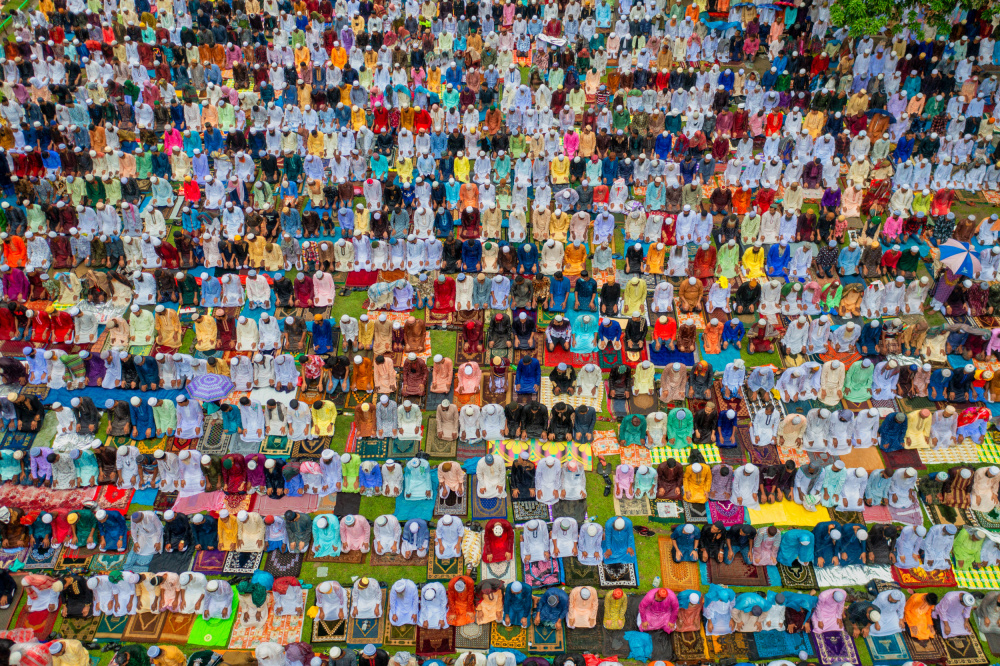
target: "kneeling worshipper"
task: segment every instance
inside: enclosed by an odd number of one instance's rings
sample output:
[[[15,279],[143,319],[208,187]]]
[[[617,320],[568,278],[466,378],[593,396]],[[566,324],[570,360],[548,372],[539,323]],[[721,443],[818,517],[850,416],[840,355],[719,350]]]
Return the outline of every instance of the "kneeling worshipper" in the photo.
[[[418,619],[419,626],[428,629],[443,629],[448,627],[448,600],[444,586],[440,583],[432,582],[423,587],[420,596]]]
[[[904,621],[911,637],[920,641],[928,641],[936,637],[937,633],[934,624],[933,613],[938,600],[937,593],[918,593],[911,594],[904,607]]]
[[[379,582],[367,577],[363,577],[354,582],[351,597],[351,617],[357,619],[373,619],[381,617],[383,610],[382,606],[383,598]]]
[[[480,498],[506,498],[506,468],[502,461],[491,454],[487,454],[476,464],[476,483],[477,493]]]
[[[397,554],[399,551],[399,544],[402,533],[402,529],[397,518],[390,514],[378,516],[375,521],[373,544],[374,553],[378,555]]]
[[[844,629],[843,622],[844,610],[847,597],[846,593],[843,589],[823,590],[818,596],[817,603],[812,616],[812,628],[814,633],[838,632]]]
[[[467,576],[457,576],[450,581],[447,587],[447,614],[448,624],[457,627],[464,626],[475,622],[475,599],[476,591],[474,581]]]
[[[599,604],[599,600],[595,588],[588,586],[582,586],[572,588],[569,597],[569,608],[566,618],[567,626],[572,629],[588,629],[596,627]]]
[[[532,587],[520,581],[514,581],[507,586],[504,596],[504,615],[503,622],[505,626],[520,626],[526,629],[533,607],[534,600],[532,594]]]
[[[205,593],[202,614],[204,620],[221,619],[227,619],[232,616],[233,606],[233,594],[231,584],[226,581],[212,579],[205,586]]]
[[[971,612],[976,603],[976,599],[971,593],[963,591],[950,591],[943,595],[931,615],[939,621],[941,637],[945,639],[972,635],[972,627],[970,621]]]
[[[402,579],[395,582],[388,593],[389,609],[389,621],[393,626],[417,625],[420,602],[420,596],[414,582],[408,579]]]
[[[656,588],[646,593],[640,603],[637,618],[637,624],[640,630],[647,632],[661,630],[670,633],[676,628],[679,607],[677,595],[673,590],[666,588]]]
[[[733,590],[710,583],[708,592],[704,596],[704,605],[702,611],[705,622],[705,635],[713,636],[730,635],[733,631],[732,612],[735,606],[736,595]]]
[[[566,592],[555,586],[545,591],[538,600],[534,622],[536,626],[559,629],[569,610],[569,598]]]
[[[435,537],[436,541],[435,554],[436,558],[442,560],[454,559],[462,555],[462,541],[465,534],[465,527],[461,520],[449,515],[445,515],[438,522]]]
[[[415,555],[419,558],[427,557],[429,549],[429,529],[426,521],[422,519],[409,519],[403,527],[400,546],[400,553],[404,559],[410,559]]]

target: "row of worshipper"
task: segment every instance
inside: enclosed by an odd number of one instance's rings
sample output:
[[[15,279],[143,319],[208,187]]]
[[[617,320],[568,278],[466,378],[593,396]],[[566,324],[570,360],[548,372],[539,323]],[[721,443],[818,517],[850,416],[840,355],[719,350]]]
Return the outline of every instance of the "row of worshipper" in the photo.
[[[517,439],[523,440],[536,439],[565,442],[574,441],[582,443],[592,441],[596,422],[596,410],[592,407],[583,404],[575,408],[560,400],[550,409],[537,401],[533,400],[523,405],[515,401],[504,406],[494,403],[489,403],[481,407],[470,403],[460,407],[451,403],[439,405],[436,411],[438,437],[445,441],[461,440],[466,441]],[[379,432],[390,433],[379,426]]]
[[[677,593],[668,588],[655,588],[644,595],[639,607],[638,629],[642,631],[698,631],[703,627],[707,635],[725,635],[736,632],[782,631],[789,633],[824,633],[845,631],[853,637],[879,637],[896,635],[906,632],[913,638],[928,640],[937,636],[948,638],[973,635],[970,618],[977,601],[973,594],[960,590],[948,592],[939,599],[935,593],[913,593],[908,597],[903,589],[879,591],[874,599],[848,602],[846,591],[840,588],[823,590],[818,596],[788,590],[737,593],[727,587],[711,584],[704,595],[695,590],[687,590]]]

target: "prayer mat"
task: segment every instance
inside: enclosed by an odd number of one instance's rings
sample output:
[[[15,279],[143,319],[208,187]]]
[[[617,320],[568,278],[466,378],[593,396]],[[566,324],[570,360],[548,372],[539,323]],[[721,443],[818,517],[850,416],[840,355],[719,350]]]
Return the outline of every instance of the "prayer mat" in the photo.
[[[493,649],[500,650],[514,650],[523,651],[527,649],[527,630],[519,626],[512,626],[508,627],[499,622],[493,622],[490,631],[490,642]]]
[[[304,558],[304,553],[299,553],[283,552],[279,550],[275,550],[268,553],[263,570],[272,574],[275,579],[286,576],[298,578],[301,570]]]
[[[506,497],[498,498],[482,498],[478,496],[477,480],[473,476],[472,487],[472,519],[477,520],[484,521],[496,518],[506,519],[508,514],[507,501]]]
[[[458,443],[457,439],[448,441],[437,438],[436,421],[435,416],[428,419],[427,430],[427,435],[424,447],[429,457],[433,459],[451,459],[456,457]]]
[[[474,622],[463,626],[456,629],[455,644],[456,651],[474,650],[487,651],[490,647],[490,629],[487,627]]]
[[[234,436],[230,438],[228,446],[228,453],[233,454],[240,454],[247,455],[259,453],[261,448],[262,442],[246,442],[239,436]]]
[[[598,363],[602,371],[609,371],[618,365],[622,363],[622,350],[615,350],[611,348],[606,349],[598,352]]]
[[[45,554],[39,554],[36,548],[27,549],[27,553],[23,570],[55,569],[60,552],[60,548],[49,548]]]
[[[678,501],[672,500],[662,500],[658,499],[653,501],[653,514],[654,518],[665,522],[685,522],[684,518],[682,505]]]
[[[222,575],[227,557],[227,553],[223,551],[213,550],[211,551],[203,550],[197,552],[195,556],[192,571],[200,572],[211,575]]]
[[[227,553],[222,573],[226,575],[238,574],[245,575],[252,575],[258,568],[262,559],[262,553],[258,552],[245,553],[232,551]]]
[[[699,565],[693,562],[676,563],[673,559],[673,549],[671,537],[659,536],[658,541],[660,564],[660,568],[662,584],[668,588],[677,592],[690,589],[699,589],[701,585],[701,579]]]
[[[7,629],[12,623],[13,617],[21,611],[20,604],[21,598],[25,593],[22,585],[17,585],[13,600],[8,607],[4,609],[0,609],[0,631]],[[98,623],[101,618],[92,618]]]
[[[402,440],[397,438],[389,439],[389,446],[388,457],[398,460],[401,459],[409,459],[415,457],[420,451],[420,440]]]
[[[144,612],[129,616],[127,625],[122,635],[122,640],[134,643],[155,643],[159,641],[160,635],[167,620],[167,613],[159,613]]]
[[[815,570],[812,564],[795,567],[789,567],[785,565],[777,564],[781,580],[782,587],[793,589],[813,590],[818,588],[817,580]]]
[[[600,600],[595,626],[590,628],[577,627],[565,631],[566,643],[567,652],[587,654],[600,654],[603,646],[603,638],[604,634],[603,623],[604,610],[603,605],[603,600]]]
[[[983,633],[982,635],[987,642],[990,652],[995,656],[1000,655],[1000,634],[992,633]]]
[[[260,453],[269,456],[287,456],[291,454],[293,448],[292,443],[287,437],[275,436],[268,436],[261,446]]]
[[[984,512],[972,510],[972,514],[976,522],[979,526],[992,531],[1000,530],[1000,511],[995,508],[989,512]]]
[[[602,564],[598,566],[599,574],[600,587],[605,588],[631,588],[638,587],[638,581],[637,568],[635,563],[624,563]]]
[[[865,643],[873,662],[882,663],[899,663],[909,661],[910,655],[902,634],[897,634],[875,637],[871,636],[865,637]]]
[[[166,620],[158,642],[167,643],[171,643],[183,645],[187,643],[198,614],[184,614],[172,612],[166,614]]]
[[[974,634],[970,636],[957,636],[943,640],[947,654],[946,658],[948,666],[986,666],[991,662],[986,656],[978,639]]]
[[[683,503],[685,522],[696,524],[706,524],[709,522],[708,517],[708,508],[706,503],[690,503],[685,500]]]
[[[318,557],[314,556],[311,549],[304,553],[306,562],[321,563],[356,564],[363,564],[366,554],[358,550],[354,550],[347,552],[343,552],[338,556],[330,556]]]
[[[633,394],[628,403],[628,413],[635,415],[649,415],[658,410],[658,400],[656,394]]]
[[[802,633],[790,634],[784,631],[760,631],[753,634],[755,651],[759,660],[768,660],[790,656],[797,656],[801,650],[812,656],[813,652],[812,644],[807,635]]]
[[[455,364],[457,366],[469,362],[475,362],[481,366],[485,365],[485,355],[484,351],[474,352],[465,352],[464,330],[461,330],[456,337]]]
[[[459,439],[456,443],[456,452],[455,457],[457,461],[462,462],[475,458],[483,457],[487,454],[489,447],[489,443],[485,440],[477,440],[472,442]]]
[[[505,583],[511,583],[516,580],[517,572],[517,562],[513,559],[508,561],[492,563],[483,562],[481,572],[481,580],[485,580],[489,578],[495,578]]]
[[[675,632],[671,635],[673,644],[674,656],[674,663],[691,664],[702,664],[709,660],[705,637],[702,631],[696,632]]]
[[[595,565],[587,565],[580,563],[576,557],[567,557],[562,559],[564,579],[564,584],[569,587],[586,586],[597,587],[600,585],[599,566]]]
[[[957,585],[954,573],[951,569],[944,571],[939,570],[931,571],[926,571],[921,567],[909,569],[900,569],[893,565],[892,570],[892,578],[904,588],[913,589],[944,587],[953,587]]]
[[[888,524],[892,522],[892,516],[887,506],[877,505],[879,506],[865,507],[863,515],[865,524],[875,523]]]
[[[745,452],[750,462],[758,466],[782,465],[782,461],[776,445],[761,446],[753,445],[745,446],[741,445],[742,452]],[[742,464],[743,460],[735,461]],[[733,451],[733,449],[728,450]]]
[[[876,447],[869,447],[867,448],[854,448],[850,453],[840,456],[842,461],[847,468],[863,468],[870,472],[885,467],[880,450]]]
[[[398,554],[393,554],[389,553],[381,555],[376,554],[374,550],[370,550],[371,559],[370,563],[372,567],[414,566],[426,567],[427,563],[427,556],[419,557],[414,555],[407,559]]]
[[[865,524],[863,513],[857,512],[852,512],[850,511],[844,512],[834,509],[831,511],[833,520],[845,525],[855,523]]]
[[[149,570],[155,572],[169,572],[179,574],[190,570],[192,560],[194,552],[191,548],[184,552],[175,551],[169,552],[164,551],[155,555],[149,564]]]
[[[374,438],[362,437],[357,439],[357,441],[355,453],[364,460],[373,459],[383,461],[389,457],[389,440],[385,438]]]
[[[131,489],[121,489],[113,485],[100,486],[96,499],[99,507],[106,510],[114,510],[126,515],[135,491]]]
[[[918,451],[909,449],[900,449],[900,450],[883,454],[886,460],[886,469],[897,469],[911,467],[917,470],[925,470],[926,466],[922,460]]]
[[[149,564],[155,555],[140,555],[131,550],[127,555],[123,566],[123,570],[137,573],[141,573],[149,571]]]
[[[199,614],[195,615],[196,619],[190,631],[188,642],[195,645],[227,648],[236,618],[234,613],[230,612],[229,617],[225,619],[216,619],[206,620]],[[233,590],[234,609],[237,602],[238,594]],[[231,664],[234,662],[226,662]]]
[[[653,466],[651,450],[644,446],[639,445],[621,447],[620,452],[621,462],[629,465],[633,467],[637,467],[642,465]]]
[[[926,641],[918,640],[914,638],[906,631],[904,631],[904,640],[911,659],[915,662],[930,663],[944,663],[948,655],[947,649],[942,639],[937,635]]]
[[[524,573],[524,582],[534,587],[547,587],[561,585],[561,560],[558,558],[550,558],[549,560],[534,562],[530,563]]]
[[[554,654],[563,652],[565,648],[565,639],[564,626],[560,625],[558,628],[541,626],[530,625],[528,631],[528,651],[533,653],[548,654]]]
[[[957,508],[947,505],[940,504],[928,505],[924,504],[923,508],[933,523],[938,524],[953,524],[959,526],[967,525],[970,526],[978,526],[978,522],[973,515],[971,509],[967,508]]]
[[[37,433],[12,430],[7,430],[3,437],[2,449],[6,450],[17,451],[28,451],[31,447]],[[27,395],[23,389],[21,393]]]
[[[100,551],[81,549],[72,549],[68,547],[61,549],[55,567],[59,571],[77,569],[83,572],[87,571],[95,554]]]
[[[749,565],[745,563],[742,556],[736,556],[730,564],[720,563],[716,560],[710,559],[707,564],[709,581],[714,584],[733,586],[744,586],[765,587],[769,585],[766,567]]]
[[[323,450],[328,447],[330,441],[330,437],[323,437],[313,440],[307,440],[295,441],[292,446],[291,457],[312,460],[318,460]]]
[[[466,491],[462,496],[453,499],[454,503],[449,505],[446,500],[442,499],[439,494],[437,495],[433,515],[436,517],[447,515],[459,516],[465,518],[468,514],[468,492]]]
[[[552,519],[557,520],[561,518],[573,518],[579,527],[586,522],[587,516],[587,502],[585,498],[578,500],[561,500],[551,506]]]
[[[403,647],[414,649],[416,645],[417,626],[411,624],[400,626],[394,626],[390,623],[387,623],[383,646],[389,646],[398,648]]]
[[[360,513],[361,500],[362,495],[358,493],[341,492],[336,494],[336,503],[334,513],[338,518],[342,518],[348,515],[356,515]]]
[[[214,421],[209,425],[207,425],[204,432],[197,445],[197,450],[201,453],[207,455],[225,455],[227,448],[227,442],[224,442],[222,436],[224,432],[223,426],[220,421]]]
[[[378,646],[382,644],[385,635],[386,615],[384,611],[378,618],[370,619],[361,619],[353,618],[348,621],[345,642],[349,647],[363,647],[368,644]],[[386,591],[383,591],[383,608],[385,608]]]
[[[819,588],[862,586],[867,585],[870,581],[891,578],[890,568],[888,564],[884,565],[875,564],[870,566],[866,565],[856,565],[838,566],[830,565],[815,570]]]
[[[157,494],[152,506],[155,511],[163,512],[171,508],[177,500],[179,493],[177,492],[166,492],[161,490]]]
[[[861,664],[853,638],[843,631],[835,632],[811,633],[819,662],[825,666],[848,664],[860,665]]]
[[[737,505],[731,502],[723,501],[722,502],[709,500],[708,505],[712,522],[720,521],[727,527],[747,523],[745,507]]]
[[[64,638],[78,640],[82,643],[93,642],[100,622],[100,617],[91,616],[83,618],[64,618],[62,624],[59,629],[59,634]]]
[[[311,643],[324,643],[345,642],[347,637],[348,620],[321,620],[317,618],[313,620],[312,624],[311,639]]]
[[[750,633],[735,632],[721,636],[711,636],[710,651],[714,651],[716,660],[731,660],[740,663],[752,661],[751,650],[755,648]]]
[[[130,618],[129,616],[116,617],[111,615],[102,615],[95,634],[94,640],[98,642],[105,642],[120,641]],[[54,619],[56,614],[52,614]]]
[[[91,563],[90,570],[92,574],[107,574],[113,571],[119,571],[123,568],[126,558],[126,553],[101,553],[93,558]]]
[[[425,629],[418,626],[416,629],[416,647],[415,654],[422,656],[434,656],[447,654],[451,654],[455,652],[455,627],[449,627],[445,629]]]
[[[650,501],[646,495],[641,498],[614,497],[613,502],[615,514],[621,516],[634,517],[651,515],[652,509]]]
[[[460,557],[443,560],[436,557],[436,548],[430,548],[427,558],[427,580],[449,580],[454,577],[462,575],[465,570],[464,561],[464,557]],[[435,540],[435,530],[430,530],[430,543],[433,544]]]

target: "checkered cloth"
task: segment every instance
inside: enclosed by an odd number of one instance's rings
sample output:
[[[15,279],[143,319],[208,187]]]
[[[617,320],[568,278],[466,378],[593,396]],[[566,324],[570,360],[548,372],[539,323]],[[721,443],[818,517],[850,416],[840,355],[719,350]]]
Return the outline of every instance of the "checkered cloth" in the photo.
[[[557,398],[552,391],[552,381],[547,377],[541,378],[539,401],[550,408],[560,401],[564,402],[574,408],[584,405],[592,407],[600,413],[604,404],[605,396],[604,382],[599,382],[597,396],[575,394],[571,397],[561,393]]]
[[[959,444],[948,448],[919,450],[919,454],[922,462],[927,465],[977,463],[982,462],[979,453],[979,448],[968,439]]]
[[[691,447],[677,449],[669,447],[657,447],[649,450],[653,464],[657,465],[668,460],[672,457],[680,462],[686,462],[689,458]],[[721,454],[717,446],[713,444],[698,444],[693,447],[699,450],[704,458],[707,464],[718,464],[722,462]]]
[[[992,434],[988,431],[982,444],[978,446],[978,455],[980,460],[985,463],[1000,464],[1000,447],[994,441]]]
[[[1000,567],[994,566],[990,566],[979,570],[971,569],[965,570],[953,569],[954,574],[959,588],[983,590],[995,590],[1000,589]]]

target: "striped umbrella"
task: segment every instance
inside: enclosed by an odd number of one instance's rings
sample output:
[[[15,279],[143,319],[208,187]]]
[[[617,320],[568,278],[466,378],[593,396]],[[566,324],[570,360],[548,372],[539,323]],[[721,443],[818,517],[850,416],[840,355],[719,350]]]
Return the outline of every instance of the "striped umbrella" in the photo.
[[[939,246],[940,254],[940,261],[955,274],[973,278],[981,269],[981,264],[970,244],[958,241],[954,239],[950,239]]]

